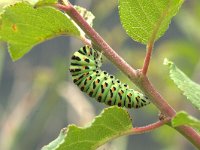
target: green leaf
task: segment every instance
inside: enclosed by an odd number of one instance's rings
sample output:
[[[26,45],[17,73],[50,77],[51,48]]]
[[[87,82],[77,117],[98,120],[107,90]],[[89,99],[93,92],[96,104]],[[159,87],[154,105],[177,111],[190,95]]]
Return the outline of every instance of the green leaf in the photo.
[[[87,10],[87,9],[80,6],[74,5],[74,7],[79,13],[87,22],[90,26],[93,26],[93,21],[95,18],[96,17],[92,14],[93,13]],[[36,3],[35,7],[37,7],[49,5],[55,4],[58,0],[41,0],[37,3]],[[71,20],[77,28],[79,30],[80,34],[81,37],[85,37],[85,32],[72,20]],[[67,5],[66,3],[68,2],[66,1],[61,2],[65,4],[63,5]]]
[[[158,39],[164,34],[168,27],[173,16],[175,16],[178,11],[184,0],[131,0],[119,0],[119,4],[120,18],[123,26],[129,36],[134,40],[141,43],[146,44],[150,41],[154,41]]]
[[[2,18],[0,24],[0,39],[4,40],[4,41],[8,42],[10,55],[14,61],[20,58],[29,51],[35,45],[53,37],[61,35],[69,35],[78,37],[80,36],[80,32],[68,17],[67,17],[61,12],[51,7],[42,7],[35,9],[29,4],[24,2],[25,3],[17,3],[14,5],[7,7],[5,11],[2,15]]]
[[[165,59],[164,62],[164,64],[169,66],[170,70],[170,77],[178,87],[179,89],[183,91],[183,93],[187,98],[196,108],[200,110],[200,85],[199,85],[188,78],[180,69],[176,67],[174,63]]]
[[[200,120],[197,119],[191,116],[185,112],[183,111],[179,111],[181,112],[178,112],[174,118],[172,120],[172,126],[175,127],[183,125],[187,125],[192,127],[196,129],[200,132]]]
[[[65,142],[65,138],[68,130],[67,128],[63,128],[60,133],[58,137],[53,141],[46,146],[43,147],[42,150],[57,150],[60,146],[61,144]]]
[[[44,150],[69,150],[94,150],[98,147],[109,141],[126,133],[132,128],[132,124],[131,120],[127,111],[122,108],[121,108],[115,106],[104,109],[104,110],[100,115],[96,117],[94,121],[89,125],[86,127],[81,128],[74,125],[70,125],[67,129],[63,129],[57,139],[52,142],[46,146],[41,149]]]
[[[25,0],[1,0],[0,1],[0,14],[2,12],[5,7],[6,6],[14,4],[21,1],[21,2]],[[28,2],[33,5],[35,4],[37,0],[26,0]]]
[[[42,6],[55,4],[59,1],[57,0],[39,0],[35,5],[35,7],[36,7]]]

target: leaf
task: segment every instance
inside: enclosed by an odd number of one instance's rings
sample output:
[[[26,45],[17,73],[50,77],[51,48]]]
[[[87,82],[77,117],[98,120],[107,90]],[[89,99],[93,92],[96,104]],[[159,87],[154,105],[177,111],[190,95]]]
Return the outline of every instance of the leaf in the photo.
[[[35,5],[35,7],[36,7],[42,6],[55,4],[59,1],[57,0],[39,0]]]
[[[173,16],[175,16],[178,11],[184,0],[119,0],[119,8],[120,18],[123,26],[129,36],[134,40],[141,43],[146,44],[150,41],[154,41],[158,39],[164,34],[168,27]]]
[[[69,35],[79,37],[80,33],[79,31],[68,17],[67,17],[61,12],[51,7],[42,7],[35,9],[29,4],[25,2],[21,3],[17,3],[14,5],[7,7],[5,11],[2,15],[2,19],[0,23],[0,39],[4,40],[4,41],[8,42],[10,55],[14,61],[20,58],[29,51],[33,46],[53,37],[61,35]]]
[[[69,125],[67,129],[63,129],[57,139],[52,142],[46,146],[43,147],[42,150],[72,150],[93,150],[114,138],[118,137],[126,133],[132,128],[132,124],[131,120],[127,111],[122,108],[121,108],[115,106],[107,108],[100,114],[100,115],[96,117],[94,121],[89,125],[86,127],[81,128],[74,125]]]
[[[197,119],[191,116],[184,111],[181,111],[176,114],[176,115],[172,120],[172,126],[175,127],[183,125],[187,125],[192,127],[196,129],[200,132],[200,120]]]
[[[164,61],[164,65],[168,65],[170,69],[170,77],[178,87],[179,89],[183,91],[183,93],[187,98],[196,108],[200,110],[200,85],[199,85],[188,78],[180,69],[175,66],[173,62],[169,61],[166,58]]]
[[[25,0],[1,0],[0,1],[0,14],[2,12],[6,5],[7,6],[13,4],[17,3],[15,2],[20,2],[21,1],[21,2]],[[37,0],[26,0],[28,2],[33,5],[35,4]]]
[[[42,150],[57,150],[64,141],[65,143],[64,139],[65,141],[65,137],[67,133],[67,128],[63,128],[60,133],[58,137],[53,141],[46,146],[43,147]]]
[[[87,9],[80,6],[74,5],[74,7],[79,13],[86,21],[90,26],[93,26],[93,21],[95,18],[95,16],[89,11]],[[58,0],[41,0],[34,6],[38,7],[42,6],[55,4]],[[71,20],[78,29],[80,33],[81,37],[85,37],[85,34],[83,30],[72,20]],[[66,4],[67,2],[68,1],[63,1],[61,2],[65,4],[63,5],[68,5]]]

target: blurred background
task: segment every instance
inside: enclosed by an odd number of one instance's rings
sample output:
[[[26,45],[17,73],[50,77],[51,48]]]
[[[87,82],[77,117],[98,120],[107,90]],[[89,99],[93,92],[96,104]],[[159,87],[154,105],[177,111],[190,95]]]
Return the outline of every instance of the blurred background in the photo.
[[[68,37],[61,36],[35,46],[32,50],[21,59],[13,63],[7,51],[6,43],[0,42],[0,150],[36,150],[49,143],[57,137],[61,129],[70,124],[75,124],[79,126],[83,126],[89,122],[107,106],[103,104],[98,103],[84,94],[73,84],[68,70],[70,62],[71,55],[83,45],[79,40]],[[185,98],[169,78],[168,73],[168,68],[162,64],[165,57],[175,62],[177,66],[196,82],[200,83],[200,0],[186,0],[183,6],[177,15],[172,21],[168,30],[164,36],[156,42],[154,51],[148,74],[150,79],[159,91],[177,111],[185,110],[199,119],[199,113]],[[127,36],[120,23],[117,4],[117,0],[89,0],[85,1],[79,0],[71,0],[72,3],[86,8],[92,12],[96,17],[94,21],[94,27],[111,46],[119,54],[130,64],[136,68],[141,68],[145,55],[145,46],[135,42]],[[98,150],[182,150],[193,150],[194,148],[183,136],[167,126],[164,126],[149,133],[129,136],[119,138],[99,148]],[[157,121],[159,112],[152,104],[138,110],[128,110],[134,122],[133,126],[142,126]],[[130,87],[135,86],[110,62],[104,57],[103,68],[124,82],[128,83]],[[0,5],[0,11],[2,11],[2,6],[13,0],[8,1],[1,0]],[[34,0],[30,1],[34,3]]]

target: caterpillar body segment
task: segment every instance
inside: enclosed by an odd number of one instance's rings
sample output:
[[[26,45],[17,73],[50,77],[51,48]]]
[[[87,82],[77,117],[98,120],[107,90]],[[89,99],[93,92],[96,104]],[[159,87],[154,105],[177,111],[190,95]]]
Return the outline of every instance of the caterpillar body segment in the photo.
[[[135,90],[129,88],[127,84],[122,83],[112,75],[111,75],[106,72],[101,70],[100,67],[102,62],[101,53],[95,50],[88,46],[84,46],[74,53],[74,54],[71,59],[70,72],[71,72],[73,81],[81,90],[82,91],[86,93],[91,97],[95,98],[98,102],[104,103],[111,106],[114,105],[118,105],[119,107],[134,108],[139,108],[144,106],[150,103],[149,99],[143,94]]]

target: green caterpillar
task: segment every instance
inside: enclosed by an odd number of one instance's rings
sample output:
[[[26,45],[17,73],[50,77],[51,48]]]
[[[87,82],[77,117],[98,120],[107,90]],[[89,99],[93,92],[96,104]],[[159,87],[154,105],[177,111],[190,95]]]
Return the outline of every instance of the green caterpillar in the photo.
[[[146,96],[139,92],[129,88],[127,84],[122,83],[112,75],[110,75],[106,72],[101,70],[100,68],[102,60],[101,55],[101,53],[95,50],[88,46],[84,46],[74,53],[74,54],[71,59],[70,71],[72,75],[73,82],[84,92],[87,93],[90,97],[94,97],[98,102],[101,102],[111,106],[114,105],[118,105],[119,107],[134,108],[139,108],[144,106],[150,103],[149,99]]]

